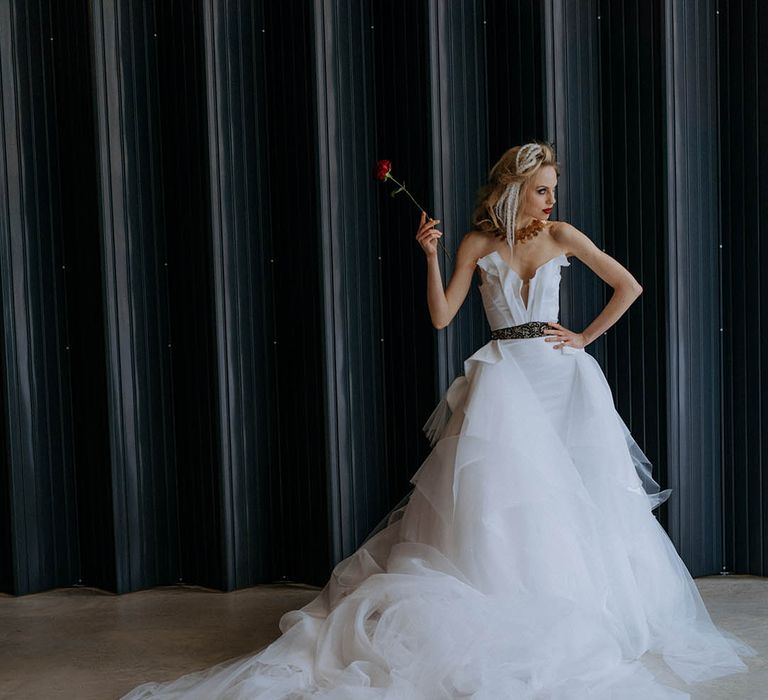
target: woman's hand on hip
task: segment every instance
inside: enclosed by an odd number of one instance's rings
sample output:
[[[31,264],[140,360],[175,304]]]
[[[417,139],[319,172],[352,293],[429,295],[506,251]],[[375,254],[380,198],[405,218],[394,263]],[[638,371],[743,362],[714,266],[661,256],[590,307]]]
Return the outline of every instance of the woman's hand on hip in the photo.
[[[566,345],[577,349],[584,348],[587,343],[582,333],[573,332],[556,322],[549,322],[550,329],[543,331],[545,335],[545,342],[560,343],[553,346],[553,349],[559,349]]]

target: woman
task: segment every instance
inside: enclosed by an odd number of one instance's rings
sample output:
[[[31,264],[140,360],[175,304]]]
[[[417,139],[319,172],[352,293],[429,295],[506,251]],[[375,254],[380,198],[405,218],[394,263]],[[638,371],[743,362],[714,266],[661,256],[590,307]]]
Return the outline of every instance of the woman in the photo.
[[[338,564],[322,592],[303,608],[286,613],[280,620],[281,637],[256,653],[164,684],[143,684],[123,699],[149,698],[300,698],[434,700],[439,698],[665,699],[690,696],[658,683],[640,659],[647,651],[660,653],[671,669],[686,683],[710,679],[747,669],[739,655],[755,655],[753,648],[714,626],[691,577],[651,510],[670,496],[652,479],[650,465],[614,408],[612,393],[599,366],[583,348],[616,322],[643,290],[631,274],[570,224],[547,221],[555,201],[558,167],[550,146],[535,142],[508,150],[492,170],[473,217],[474,229],[460,243],[454,273],[444,292],[437,260],[438,221],[422,218],[416,237],[428,259],[428,305],[435,328],[446,327],[464,302],[475,269],[479,269],[483,304],[492,333],[490,341],[464,361],[464,372],[452,384],[424,426],[434,448],[411,479],[414,489],[352,555]],[[577,333],[557,323],[560,273],[574,254],[616,290],[609,303],[588,327]]]

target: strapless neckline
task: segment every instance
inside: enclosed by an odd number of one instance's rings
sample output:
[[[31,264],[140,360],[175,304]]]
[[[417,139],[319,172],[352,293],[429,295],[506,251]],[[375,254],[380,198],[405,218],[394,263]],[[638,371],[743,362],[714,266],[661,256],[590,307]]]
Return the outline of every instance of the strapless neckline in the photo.
[[[478,259],[477,263],[495,255],[505,267],[508,270],[516,276],[522,282],[526,281],[507,263],[497,250],[493,250],[488,254]],[[549,259],[536,268],[532,277],[528,279],[529,282],[533,280],[541,269],[556,260],[563,258],[568,262],[567,257],[564,253],[561,253]]]
[[[541,271],[556,262],[566,266],[570,265],[565,253],[561,253],[549,259],[536,268],[532,277],[525,280],[507,263],[496,249],[490,253],[478,259],[476,264],[487,271],[489,264],[500,272],[502,277],[509,275],[515,282],[509,285],[510,292],[517,302],[513,302],[511,298],[507,296],[507,304],[514,308],[515,303],[519,303],[522,315],[527,317],[531,310],[532,299],[536,294],[539,283],[538,276]],[[524,301],[522,297],[522,289],[526,280],[528,284],[528,298]],[[480,287],[482,293],[486,288],[485,281]],[[501,282],[502,287],[506,286]],[[495,262],[490,261],[495,258]]]

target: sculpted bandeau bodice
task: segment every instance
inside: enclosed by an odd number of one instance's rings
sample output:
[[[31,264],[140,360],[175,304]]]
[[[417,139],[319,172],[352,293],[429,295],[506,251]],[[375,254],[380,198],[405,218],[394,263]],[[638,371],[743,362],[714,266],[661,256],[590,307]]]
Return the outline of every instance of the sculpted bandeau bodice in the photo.
[[[570,265],[566,255],[562,253],[550,259],[538,267],[528,284],[527,305],[523,301],[522,293],[523,281],[509,266],[497,251],[492,252],[478,259],[477,264],[482,270],[482,283],[479,288],[488,322],[491,330],[533,321],[558,321],[559,309],[559,291],[561,275],[561,267]]]

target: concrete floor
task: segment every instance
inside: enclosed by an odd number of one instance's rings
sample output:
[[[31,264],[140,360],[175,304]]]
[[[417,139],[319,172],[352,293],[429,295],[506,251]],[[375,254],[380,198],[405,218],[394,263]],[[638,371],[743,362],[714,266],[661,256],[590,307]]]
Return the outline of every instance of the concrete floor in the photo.
[[[226,594],[195,587],[166,587],[117,596],[91,588],[63,589],[21,597],[0,596],[0,699],[103,700],[117,698],[135,686],[149,680],[165,680],[242,655],[266,645],[280,633],[276,625],[283,612],[303,606],[317,594],[316,588],[292,585],[265,585]],[[691,693],[692,700],[768,700],[768,579],[744,576],[703,577],[695,580],[715,622],[755,646],[760,656],[748,660],[750,674],[738,674],[709,683],[687,686],[678,680],[657,657],[651,657],[653,671],[661,681]]]

